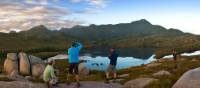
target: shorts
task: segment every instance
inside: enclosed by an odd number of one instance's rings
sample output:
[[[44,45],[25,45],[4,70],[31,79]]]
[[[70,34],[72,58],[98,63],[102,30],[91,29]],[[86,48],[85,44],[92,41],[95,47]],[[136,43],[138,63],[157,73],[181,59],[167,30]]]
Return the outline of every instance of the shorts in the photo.
[[[117,66],[113,65],[110,64],[107,69],[107,72],[114,72],[112,73],[116,72],[116,67]]]
[[[69,68],[69,73],[72,74],[76,74],[77,76],[78,72],[78,63],[70,63]]]

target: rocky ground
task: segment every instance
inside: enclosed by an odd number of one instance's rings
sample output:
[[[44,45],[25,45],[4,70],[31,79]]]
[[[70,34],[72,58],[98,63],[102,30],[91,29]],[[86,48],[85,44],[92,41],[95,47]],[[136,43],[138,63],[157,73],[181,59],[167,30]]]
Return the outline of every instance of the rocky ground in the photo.
[[[34,83],[26,81],[16,81],[8,82],[0,81],[0,87],[3,88],[47,88],[47,86],[43,83]],[[117,83],[113,83],[107,84],[103,82],[87,81],[83,82],[81,82],[81,86],[78,88],[122,88],[122,85]],[[64,84],[66,83],[63,83],[59,84],[53,88],[77,88],[77,85],[74,83],[73,83],[69,85]]]

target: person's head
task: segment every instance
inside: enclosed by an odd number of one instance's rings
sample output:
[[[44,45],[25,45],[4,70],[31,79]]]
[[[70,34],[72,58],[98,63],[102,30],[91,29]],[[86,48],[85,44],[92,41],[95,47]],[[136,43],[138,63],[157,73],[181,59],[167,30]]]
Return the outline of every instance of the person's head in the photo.
[[[48,61],[49,66],[50,65],[54,65],[55,64],[55,60],[52,59]]]
[[[73,42],[72,45],[72,47],[77,47],[77,43],[75,42]]]
[[[110,52],[114,52],[115,50],[115,48],[110,48]]]

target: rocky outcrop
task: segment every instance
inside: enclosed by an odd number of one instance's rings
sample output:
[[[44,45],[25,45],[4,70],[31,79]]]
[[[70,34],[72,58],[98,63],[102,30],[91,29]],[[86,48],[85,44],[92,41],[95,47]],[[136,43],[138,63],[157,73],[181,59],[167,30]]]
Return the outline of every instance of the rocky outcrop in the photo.
[[[42,78],[43,72],[45,69],[45,65],[43,64],[36,64],[32,66],[32,75],[33,77]]]
[[[18,61],[17,54],[15,53],[8,53],[7,56],[6,60],[4,62],[4,72],[8,75],[14,77],[18,75]]]
[[[45,68],[45,65],[43,60],[38,57],[31,55],[27,55],[26,53],[20,52],[18,56],[16,53],[9,53],[7,54],[7,58],[4,63],[4,70],[6,74],[12,78],[17,77],[19,77],[19,73],[20,74],[24,76],[30,76],[37,77],[41,77]]]
[[[197,69],[193,69],[188,71],[181,76],[178,81],[174,84],[172,88],[199,88],[200,86],[200,68],[195,68]]]
[[[31,65],[40,64],[44,64],[44,61],[40,58],[32,55],[28,55],[28,57],[30,61]]]
[[[129,81],[124,84],[123,88],[143,88],[149,84],[155,81],[157,81],[157,79],[151,78],[137,78],[139,79],[134,79]]]
[[[160,70],[162,71],[159,71],[153,74],[154,77],[165,76],[170,76],[172,74],[169,72],[164,70]]]
[[[19,63],[20,70],[20,74],[25,75],[30,75],[31,73],[30,72],[31,68],[30,61],[28,58],[27,54],[22,52],[20,52],[19,55],[19,61],[20,65]]]

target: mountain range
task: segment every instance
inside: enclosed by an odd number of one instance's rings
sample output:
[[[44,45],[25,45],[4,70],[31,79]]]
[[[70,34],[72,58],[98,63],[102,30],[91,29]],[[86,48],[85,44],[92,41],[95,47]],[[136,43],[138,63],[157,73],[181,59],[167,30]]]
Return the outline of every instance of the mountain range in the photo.
[[[86,48],[92,47],[96,47],[100,46],[105,47],[109,46],[123,48],[149,48],[168,49],[177,48],[181,47],[192,46],[195,44],[200,44],[199,42],[200,38],[199,35],[195,35],[190,33],[185,33],[177,29],[167,29],[159,25],[154,25],[144,19],[139,20],[131,22],[132,23],[123,23],[112,25],[114,24],[102,25],[95,25],[93,24],[89,26],[76,26],[72,28],[62,28],[59,30],[50,30],[46,27],[44,25],[40,25],[32,28],[26,31],[22,31],[18,33],[14,32],[6,33],[0,33],[0,49],[4,50],[7,49],[25,49],[42,48],[46,47],[57,48],[66,48],[70,46],[73,41],[80,41],[84,43]]]

